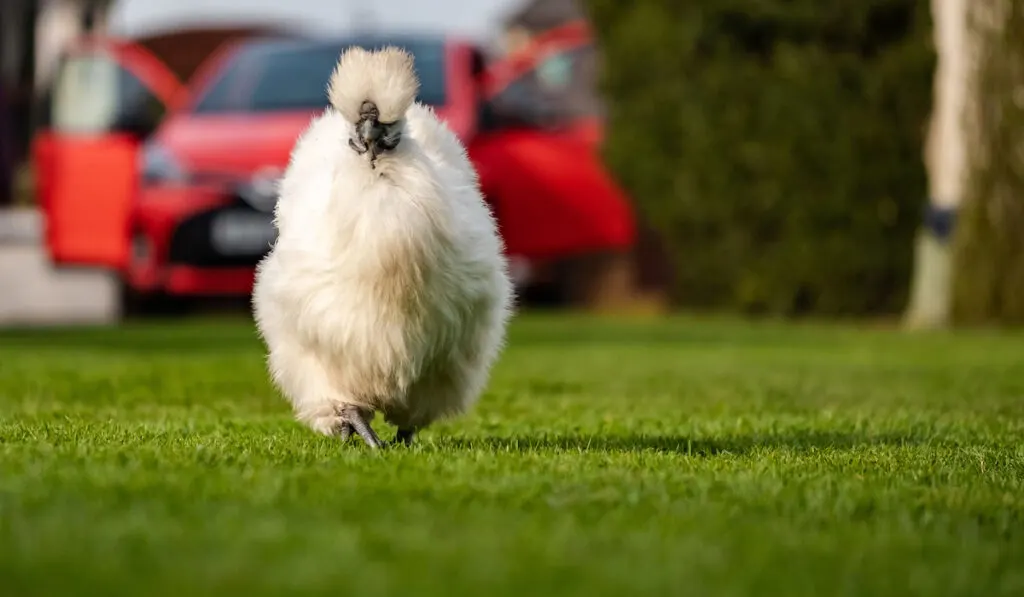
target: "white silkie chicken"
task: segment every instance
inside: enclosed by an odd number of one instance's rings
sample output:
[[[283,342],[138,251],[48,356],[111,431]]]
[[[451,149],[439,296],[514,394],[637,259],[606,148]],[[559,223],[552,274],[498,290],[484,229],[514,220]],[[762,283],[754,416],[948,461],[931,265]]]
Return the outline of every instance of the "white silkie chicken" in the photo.
[[[463,412],[476,401],[503,346],[514,295],[501,242],[491,213],[480,192],[475,171],[457,137],[428,108],[414,101],[419,85],[411,55],[392,46],[375,52],[354,46],[343,53],[327,87],[331,106],[299,137],[282,180],[274,218],[279,237],[258,268],[253,295],[254,317],[268,351],[268,366],[273,382],[291,402],[296,418],[318,432],[348,439],[354,431],[373,449],[383,445],[370,424],[376,411],[399,429],[395,440],[409,444],[417,432],[438,419]]]

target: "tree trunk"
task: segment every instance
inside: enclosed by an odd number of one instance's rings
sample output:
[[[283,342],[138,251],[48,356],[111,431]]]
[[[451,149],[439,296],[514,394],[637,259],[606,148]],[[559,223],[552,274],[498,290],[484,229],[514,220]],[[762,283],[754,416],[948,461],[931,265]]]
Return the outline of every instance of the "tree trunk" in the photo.
[[[968,78],[966,38],[966,17],[968,0],[931,0],[934,37],[937,59],[934,87],[933,109],[924,154],[924,159],[928,174],[930,199],[925,224],[918,235],[910,299],[904,323],[912,329],[945,327],[949,322],[952,289],[951,270],[951,247],[952,223],[964,191],[966,164],[964,129],[964,115]]]
[[[970,55],[971,91],[967,107],[967,171],[963,209],[954,249],[953,317],[956,321],[971,324],[1024,324],[1024,34],[1024,4],[1017,0],[969,0],[968,27],[972,51]]]

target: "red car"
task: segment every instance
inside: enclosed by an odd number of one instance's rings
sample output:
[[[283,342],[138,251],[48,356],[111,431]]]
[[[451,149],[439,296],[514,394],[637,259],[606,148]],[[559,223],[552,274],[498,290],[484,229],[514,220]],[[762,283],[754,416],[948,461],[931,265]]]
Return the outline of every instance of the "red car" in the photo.
[[[138,44],[109,41],[83,43],[67,57],[55,86],[51,126],[38,135],[36,146],[40,199],[48,219],[48,245],[55,263],[117,267],[131,292],[142,297],[241,296],[251,292],[255,265],[273,243],[272,210],[276,200],[275,183],[287,164],[293,144],[313,116],[326,106],[325,83],[344,46],[396,44],[413,53],[421,81],[420,101],[433,106],[465,143],[480,176],[482,188],[493,206],[521,287],[532,286],[579,256],[608,251],[628,251],[634,242],[635,226],[629,202],[602,167],[594,149],[598,129],[592,119],[559,115],[540,101],[526,102],[517,86],[545,58],[587,42],[571,30],[564,37],[539,41],[533,59],[523,55],[489,66],[473,45],[445,38],[394,36],[386,38],[311,39],[290,37],[258,37],[229,45],[206,60],[186,88],[160,62]]]

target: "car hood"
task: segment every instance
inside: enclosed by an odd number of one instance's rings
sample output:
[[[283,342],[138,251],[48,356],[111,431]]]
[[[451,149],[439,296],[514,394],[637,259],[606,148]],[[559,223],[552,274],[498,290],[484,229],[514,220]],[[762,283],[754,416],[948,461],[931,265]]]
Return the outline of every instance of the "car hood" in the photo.
[[[154,141],[172,155],[184,169],[195,175],[225,176],[243,178],[260,171],[285,169],[295,142],[318,112],[200,116],[188,114],[173,116],[164,123]],[[443,119],[447,119],[445,109],[438,109],[437,113]]]
[[[169,152],[184,169],[195,175],[246,176],[266,167],[283,168],[287,164],[292,147],[315,113],[305,112],[269,115],[227,115],[205,116],[183,115],[173,117],[164,123],[153,142]]]

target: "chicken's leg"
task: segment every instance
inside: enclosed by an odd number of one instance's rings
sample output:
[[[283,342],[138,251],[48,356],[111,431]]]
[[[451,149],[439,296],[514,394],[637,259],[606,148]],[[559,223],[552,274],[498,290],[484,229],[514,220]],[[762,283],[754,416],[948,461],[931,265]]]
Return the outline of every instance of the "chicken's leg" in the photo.
[[[407,446],[412,444],[416,433],[416,430],[412,428],[398,428],[395,438],[394,443],[398,444],[402,444]]]
[[[349,405],[342,407],[340,415],[345,422],[342,431],[344,437],[345,426],[350,428],[349,435],[353,431],[360,436],[367,445],[373,449],[381,448],[383,444],[368,422],[363,411],[357,407]]]
[[[338,435],[342,442],[345,442],[349,440],[353,432],[353,428],[351,424],[347,422],[343,422],[340,426],[338,430]]]

